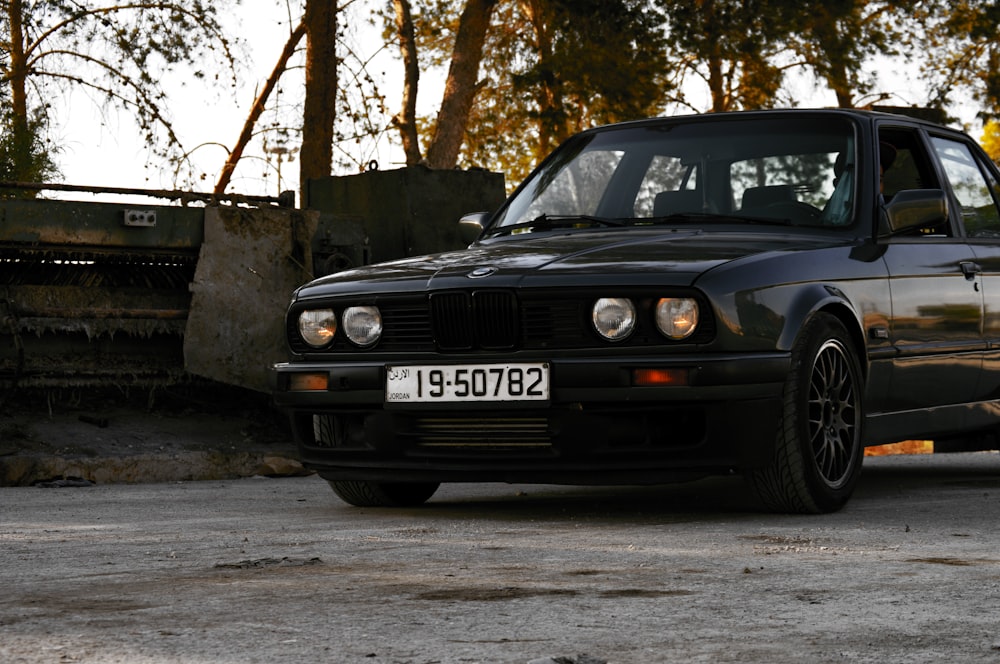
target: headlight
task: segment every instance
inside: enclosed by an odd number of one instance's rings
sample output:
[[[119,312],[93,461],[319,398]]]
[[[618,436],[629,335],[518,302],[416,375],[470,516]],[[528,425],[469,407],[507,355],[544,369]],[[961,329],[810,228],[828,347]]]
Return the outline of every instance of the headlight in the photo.
[[[634,330],[636,323],[636,310],[632,301],[626,298],[601,298],[594,303],[592,310],[592,320],[594,328],[601,336],[610,341],[621,341],[628,337]]]
[[[344,312],[342,320],[344,332],[350,341],[360,347],[367,347],[376,343],[380,338],[382,331],[382,319],[378,308],[374,306],[355,306],[347,308]]]
[[[663,335],[674,340],[680,340],[689,337],[697,328],[699,312],[697,301],[691,298],[662,298],[656,303],[655,314],[656,326]]]
[[[325,346],[331,342],[337,331],[337,320],[334,311],[330,309],[321,309],[317,310],[306,310],[300,313],[298,321],[298,330],[304,341],[311,346],[318,348]]]

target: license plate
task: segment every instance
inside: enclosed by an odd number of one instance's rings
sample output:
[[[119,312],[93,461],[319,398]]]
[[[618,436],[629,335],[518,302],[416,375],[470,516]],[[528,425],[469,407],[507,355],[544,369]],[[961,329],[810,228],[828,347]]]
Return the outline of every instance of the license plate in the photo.
[[[545,401],[549,399],[549,365],[545,363],[514,363],[508,364],[386,366],[387,378],[385,396],[386,403],[451,402],[466,402]]]

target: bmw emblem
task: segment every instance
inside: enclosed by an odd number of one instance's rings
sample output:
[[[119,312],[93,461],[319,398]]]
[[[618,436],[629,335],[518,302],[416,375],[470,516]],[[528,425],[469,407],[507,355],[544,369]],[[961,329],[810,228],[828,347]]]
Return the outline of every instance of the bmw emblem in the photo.
[[[477,279],[487,277],[494,274],[498,272],[498,268],[491,266],[486,267],[481,267],[477,268],[471,272],[467,276],[468,278]]]

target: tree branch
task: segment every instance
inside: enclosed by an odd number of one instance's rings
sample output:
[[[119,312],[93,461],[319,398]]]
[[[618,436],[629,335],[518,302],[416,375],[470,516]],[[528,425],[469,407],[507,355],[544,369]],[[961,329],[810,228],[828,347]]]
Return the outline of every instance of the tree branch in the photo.
[[[306,31],[306,22],[300,22],[290,35],[269,78],[252,106],[239,138],[233,149],[230,153],[220,173],[219,179],[214,190],[215,194],[222,195],[228,186],[236,166],[252,136],[254,127],[265,108],[266,103],[270,95],[287,66],[288,62]]]

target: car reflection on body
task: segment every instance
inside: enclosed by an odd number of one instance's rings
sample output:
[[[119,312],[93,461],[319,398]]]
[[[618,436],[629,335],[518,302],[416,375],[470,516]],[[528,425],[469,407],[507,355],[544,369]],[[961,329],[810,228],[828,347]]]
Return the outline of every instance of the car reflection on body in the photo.
[[[442,482],[490,481],[595,484],[659,483],[734,471],[743,474],[769,510],[825,513],[843,507],[857,484],[865,446],[912,438],[961,439],[991,445],[1000,405],[1000,215],[997,169],[964,133],[896,115],[840,110],[788,110],[655,119],[591,129],[571,138],[540,165],[496,213],[466,216],[469,249],[369,266],[317,279],[297,290],[286,316],[290,361],[274,366],[275,401],[288,411],[303,461],[326,478],[339,496],[355,505],[415,505],[428,499]]]

